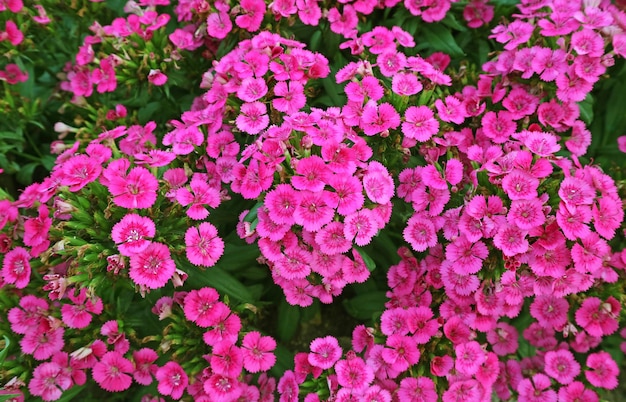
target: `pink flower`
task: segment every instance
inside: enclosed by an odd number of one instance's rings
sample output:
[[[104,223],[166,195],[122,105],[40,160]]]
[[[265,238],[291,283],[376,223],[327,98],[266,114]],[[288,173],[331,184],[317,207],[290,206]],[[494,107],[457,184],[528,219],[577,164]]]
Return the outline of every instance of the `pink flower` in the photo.
[[[521,229],[526,230],[530,230],[539,226],[543,225],[546,219],[543,210],[543,204],[539,199],[535,198],[531,199],[517,200],[512,201],[507,217],[507,221],[511,224],[516,226]]]
[[[386,341],[386,346],[382,352],[382,357],[385,362],[390,365],[391,369],[400,372],[404,372],[411,366],[417,364],[420,358],[420,351],[418,350],[416,342],[410,337],[397,333],[389,336]]]
[[[242,393],[242,386],[237,379],[218,374],[214,374],[204,381],[203,388],[206,393],[211,396],[211,400],[217,402],[223,402],[236,401]]]
[[[299,160],[295,168],[296,175],[292,176],[291,181],[293,187],[299,190],[306,190],[314,192],[318,192],[323,190],[329,178],[331,173],[328,167],[320,157],[315,155],[312,155]]]
[[[242,0],[239,4],[243,12],[235,18],[235,24],[239,27],[248,31],[253,32],[259,30],[266,10],[265,2],[254,0]]]
[[[368,209],[362,209],[345,217],[344,222],[344,228],[343,233],[346,239],[352,241],[353,239],[355,243],[360,246],[364,246],[370,243],[372,238],[378,231],[378,227],[375,222],[374,217],[374,213]]]
[[[43,401],[53,401],[57,400],[61,397],[63,392],[72,386],[72,382],[70,378],[61,375],[62,367],[56,363],[52,362],[46,362],[37,366],[34,370],[28,386],[29,391],[32,395],[41,397]]]
[[[452,383],[442,396],[442,402],[474,401],[478,401],[482,400],[484,393],[484,389],[478,381],[471,379],[466,380],[460,380]]]
[[[483,133],[495,143],[500,144],[504,143],[510,140],[511,135],[515,133],[517,126],[511,113],[505,110],[497,112],[490,111],[484,114],[482,118],[481,123],[483,129]]]
[[[214,265],[224,252],[224,242],[218,235],[217,230],[214,225],[208,222],[203,222],[197,227],[191,227],[186,231],[185,236],[186,254],[189,261],[195,265],[200,266],[210,267]]]
[[[252,102],[256,101],[260,99],[267,94],[268,88],[264,78],[263,77],[257,78],[249,77],[244,79],[241,83],[237,92],[238,97],[245,102]]]
[[[619,136],[617,140],[618,146],[618,148],[621,152],[626,153],[626,135],[622,136]]]
[[[133,352],[133,358],[135,369],[133,373],[133,377],[136,382],[142,385],[149,385],[153,382],[152,376],[158,368],[154,363],[158,358],[158,354],[153,350],[149,348],[142,348]]]
[[[483,260],[487,257],[489,252],[486,246],[483,242],[479,241],[475,243],[471,243],[464,235],[456,239],[447,245],[446,250],[446,259],[458,266],[458,271],[465,274],[476,274],[482,267]]]
[[[478,370],[480,365],[484,363],[486,359],[486,354],[479,343],[475,341],[469,341],[471,342],[462,343],[455,346],[455,355],[456,353],[455,367],[458,372],[469,376],[474,375]]]
[[[600,337],[610,335],[617,331],[619,325],[617,319],[619,316],[621,308],[620,304],[613,296],[609,296],[605,303],[597,297],[589,297],[584,300],[581,306],[576,312],[575,316],[576,322],[579,325],[588,333],[593,336]]]
[[[361,119],[361,126],[363,129],[364,134],[370,136],[381,133],[387,130],[397,128],[400,124],[400,117],[398,113],[392,105],[388,103],[384,103],[377,105],[375,101],[369,101],[364,107]]]
[[[427,377],[406,377],[400,382],[400,386],[397,391],[397,395],[399,400],[407,402],[430,402],[438,399],[437,392],[433,380]]]
[[[413,73],[406,73],[400,72],[393,75],[392,82],[392,91],[399,95],[403,96],[407,96],[414,95],[422,91],[423,87],[422,83],[418,80],[417,76]],[[405,116],[406,119],[406,113]]]
[[[211,369],[215,373],[234,378],[236,378],[240,375],[243,368],[243,356],[241,350],[230,342],[226,340],[213,345],[212,354],[210,360]]]
[[[219,295],[216,290],[212,288],[205,287],[198,290],[191,290],[185,297],[183,307],[186,319],[195,323],[202,328],[206,328],[217,324],[223,311],[228,309],[226,305],[219,301]]]
[[[444,101],[438,98],[435,102],[435,106],[438,112],[438,115],[441,120],[445,122],[460,124],[465,120],[465,112],[460,100],[456,97],[452,95],[448,95]]]
[[[104,354],[100,360],[94,365],[92,373],[94,380],[105,390],[111,392],[120,392],[130,388],[132,381],[132,377],[128,374],[133,372],[133,365],[131,361],[123,357],[121,353],[115,351],[111,351]]]
[[[593,386],[611,390],[616,388],[618,385],[619,368],[611,356],[608,352],[601,351],[596,353],[589,354],[586,361],[586,365],[591,369],[585,371],[585,377]]]
[[[168,79],[167,75],[166,75],[158,69],[151,69],[147,77],[149,82],[154,85],[157,86],[161,86],[165,84],[166,83]]]
[[[403,231],[403,236],[405,240],[411,244],[412,248],[416,251],[424,251],[430,247],[434,247],[437,243],[436,229],[431,219],[424,214],[415,214],[408,220],[406,228]]]
[[[241,350],[243,357],[243,365],[246,370],[251,373],[264,372],[273,367],[276,361],[276,357],[274,353],[272,353],[276,348],[276,342],[271,336],[262,336],[258,331],[253,331],[246,334],[243,339]]]
[[[494,246],[501,250],[504,255],[511,257],[517,254],[525,253],[529,248],[529,244],[527,238],[527,231],[524,230],[516,226],[510,225],[502,225],[494,237],[493,242]]]
[[[279,111],[291,115],[295,113],[305,106],[306,102],[306,97],[304,93],[304,88],[303,84],[297,81],[290,81],[288,82],[283,81],[276,83],[274,89],[274,95],[277,97],[272,100],[273,107]]]
[[[320,246],[320,250],[327,255],[335,255],[347,252],[352,246],[352,242],[344,235],[344,223],[337,221],[333,221],[325,226],[316,233],[315,240]]]
[[[521,44],[529,40],[534,30],[534,24],[529,23],[518,20],[516,20],[507,26],[499,25],[492,30],[493,34],[488,37],[491,38],[495,38],[496,41],[500,43],[505,43],[504,49],[508,50],[512,50],[516,48]]]
[[[8,312],[7,318],[11,326],[12,331],[18,334],[24,334],[35,331],[39,326],[41,322],[47,320],[48,310],[48,302],[44,299],[38,298],[32,295],[27,295],[20,298],[19,305],[20,307],[11,308]]]
[[[338,384],[346,388],[352,389],[356,391],[362,390],[368,387],[374,379],[374,374],[371,367],[367,366],[361,358],[354,356],[348,356],[348,360],[339,360],[335,365],[335,369],[337,376],[337,380]]]
[[[582,205],[578,206],[568,206],[562,201],[556,214],[556,218],[558,225],[567,239],[571,240],[575,240],[579,238],[585,238],[591,234],[591,230],[587,224],[592,220],[591,209],[590,207]]]
[[[487,340],[492,346],[494,353],[500,356],[505,356],[517,352],[518,348],[518,332],[516,328],[511,325],[504,322],[499,322],[494,329],[487,332]]]
[[[176,400],[180,399],[184,391],[188,384],[188,376],[178,363],[170,361],[156,371],[155,377],[158,382],[158,390],[161,395],[170,396]]]
[[[275,189],[267,193],[265,197],[264,204],[268,211],[269,218],[275,223],[281,225],[292,225],[295,221],[293,215],[300,202],[300,193],[288,184],[279,184]],[[297,176],[293,176],[292,180]]]
[[[82,288],[77,295],[73,292],[68,293],[68,298],[75,304],[64,304],[61,309],[63,321],[68,327],[79,329],[87,327],[91,321],[92,317],[89,313],[92,313],[98,315],[103,312],[103,305],[102,301],[99,297],[95,296],[87,300],[87,288]]]
[[[25,288],[30,283],[31,268],[29,260],[30,260],[30,255],[26,249],[21,247],[16,247],[4,255],[2,273],[2,277],[7,284],[15,284],[16,288],[21,289]]]
[[[374,161],[369,163],[368,168],[363,178],[363,186],[368,197],[372,201],[379,204],[385,204],[389,202],[394,194],[394,183],[386,167],[379,162]]]
[[[117,223],[113,226],[111,234],[112,240],[116,243],[121,254],[129,257],[144,250],[149,246],[150,242],[147,238],[153,237],[156,232],[155,223],[148,217],[143,217],[137,214],[131,213],[124,216],[121,221]]]
[[[517,387],[517,391],[519,392],[519,402],[557,402],[557,395],[555,391],[549,388],[551,384],[549,377],[543,374],[539,373],[532,376],[532,379],[526,378],[520,381]]]
[[[349,215],[361,209],[364,204],[365,198],[363,194],[363,187],[360,180],[352,175],[338,174],[333,174],[328,181],[328,184],[334,189],[338,199],[337,212],[339,214],[345,216]]]
[[[328,336],[323,338],[317,338],[312,341],[310,345],[311,352],[308,355],[308,361],[312,366],[320,368],[324,370],[328,369],[334,366],[337,361],[341,358],[342,350],[336,338],[331,336]]]
[[[562,298],[558,298],[552,294],[545,294],[537,296],[530,306],[530,315],[535,318],[542,327],[560,328],[567,323],[567,315],[569,307],[568,301]]]
[[[239,333],[242,327],[241,319],[236,314],[232,313],[228,307],[222,303],[215,306],[216,307],[220,306],[216,324],[203,334],[203,341],[208,345],[214,347],[220,343],[233,344],[237,341]]]
[[[23,238],[24,244],[31,247],[30,254],[33,256],[37,256],[46,249],[47,249],[50,243],[47,235],[52,224],[52,220],[49,216],[49,210],[47,206],[43,204],[41,204],[38,209],[38,216],[25,220],[24,225],[24,233]]]
[[[327,191],[318,192],[306,191],[302,191],[300,201],[294,212],[294,219],[295,223],[300,225],[312,232],[316,232],[333,219],[334,215],[333,205],[328,205],[333,198],[331,193]]]
[[[165,244],[153,242],[146,249],[130,257],[130,263],[129,276],[137,285],[144,285],[151,289],[156,289],[164,286],[173,275],[177,267],[171,257],[169,249]]]
[[[545,362],[545,366],[544,370],[548,375],[556,380],[561,384],[567,385],[571,383],[578,374],[580,374],[580,365],[575,359],[573,354],[569,350],[563,349],[559,349],[555,351],[549,351],[544,355]]]
[[[598,395],[593,391],[589,389],[586,389],[584,384],[579,381],[575,381],[570,384],[566,387],[560,387],[558,395],[559,401],[566,402],[598,402],[599,400]]]
[[[253,135],[259,133],[268,126],[270,120],[267,114],[267,108],[263,103],[257,101],[250,103],[245,103],[240,107],[240,112],[235,121],[237,128],[241,131]]]
[[[70,191],[75,192],[79,190],[89,183],[94,181],[98,178],[102,171],[101,165],[93,158],[83,154],[70,157],[62,166],[61,184],[69,186]]]
[[[118,206],[129,209],[134,208],[148,208],[152,206],[156,200],[157,196],[158,182],[149,170],[143,167],[135,167],[126,175],[122,172],[114,172],[112,163],[105,171],[108,181],[107,186],[110,193],[114,196],[113,201]]]
[[[210,186],[203,174],[195,173],[190,183],[191,191],[185,187],[179,189],[176,193],[176,200],[183,206],[191,205],[186,212],[187,216],[195,220],[205,219],[209,214],[209,210],[204,206],[207,205],[212,208],[216,208],[220,203],[219,191],[214,187]]]

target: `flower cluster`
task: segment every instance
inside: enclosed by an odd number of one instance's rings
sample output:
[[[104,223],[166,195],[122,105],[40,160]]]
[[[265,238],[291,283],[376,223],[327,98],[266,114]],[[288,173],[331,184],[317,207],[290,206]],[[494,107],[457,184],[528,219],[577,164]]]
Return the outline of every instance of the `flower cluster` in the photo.
[[[623,196],[613,177],[583,158],[593,138],[579,106],[619,57],[625,57],[626,13],[608,2],[522,1],[511,20],[502,19],[490,30],[493,43],[503,47],[480,66],[469,66],[440,51],[420,56],[414,34],[398,25],[361,28],[360,18],[395,10],[429,23],[443,20],[452,6],[450,1],[342,1],[338,3],[294,0],[225,2],[181,1],[172,9],[183,28],[168,29],[168,0],[128,2],[126,15],[103,27],[94,23],[62,85],[79,105],[93,94],[115,92],[121,76],[128,87],[144,78],[156,87],[165,85],[182,51],[202,50],[223,54],[196,82],[204,91],[180,117],[162,126],[151,120],[141,123],[122,104],[108,109],[106,130],[53,146],[57,158],[48,178],[26,187],[16,200],[0,200],[1,304],[8,306],[0,321],[4,338],[0,355],[1,392],[56,401],[66,392],[142,392],[150,385],[159,398],[229,401],[466,401],[502,400],[539,401],[599,400],[603,392],[618,387],[619,366],[605,346],[626,332],[620,331],[626,262]],[[337,302],[359,284],[381,279],[386,292],[372,326],[356,325],[349,342],[333,334],[312,338],[308,351],[287,352],[284,333],[271,332],[276,309],[268,306],[275,295],[297,308]],[[327,25],[348,61],[341,65],[280,30],[296,20],[305,25]],[[479,28],[493,20],[494,7],[480,0],[471,0],[461,11],[469,27]],[[17,42],[19,29],[8,23],[2,36]],[[7,9],[21,11],[21,2],[5,1]],[[398,255],[391,262],[377,256],[380,251]],[[344,97],[326,94],[336,87]]]

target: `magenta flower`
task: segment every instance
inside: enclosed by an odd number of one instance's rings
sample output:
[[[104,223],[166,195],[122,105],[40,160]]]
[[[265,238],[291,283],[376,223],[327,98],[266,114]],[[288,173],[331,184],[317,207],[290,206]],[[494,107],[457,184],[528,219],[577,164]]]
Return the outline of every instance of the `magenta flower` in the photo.
[[[617,319],[619,316],[621,308],[620,304],[613,296],[609,296],[605,303],[600,299],[596,297],[589,297],[585,299],[575,315],[576,323],[582,327],[586,332],[593,336],[600,337],[610,335],[617,331],[619,325]]]
[[[420,358],[420,353],[415,342],[412,337],[396,333],[387,337],[386,346],[382,352],[382,357],[385,362],[390,365],[391,369],[398,372],[404,372],[411,366],[417,364]]]
[[[132,362],[122,356],[122,354],[116,351],[109,351],[94,365],[92,373],[94,380],[105,390],[111,392],[120,392],[129,388],[132,382],[132,378],[129,374],[134,370]]]
[[[567,323],[567,314],[569,307],[568,301],[562,298],[558,298],[552,294],[546,294],[537,296],[530,306],[530,315],[535,318],[542,327],[560,328]]]
[[[474,401],[478,401],[482,400],[485,391],[481,384],[477,381],[472,379],[466,380],[459,380],[450,384],[449,388],[442,394],[442,402]]]
[[[198,290],[191,290],[185,297],[183,307],[186,319],[195,323],[202,328],[206,328],[215,325],[219,322],[222,311],[228,309],[226,305],[219,301],[219,295],[215,289],[206,287]]]
[[[331,173],[328,167],[322,159],[319,156],[313,155],[298,160],[295,169],[296,175],[291,177],[291,183],[295,189],[316,192],[322,191],[329,179]]]
[[[191,227],[185,232],[186,255],[189,261],[194,265],[201,266],[210,267],[214,265],[224,252],[224,242],[218,235],[217,230],[214,225],[208,222],[203,222],[197,227]]]
[[[188,376],[178,363],[170,361],[156,371],[155,377],[158,382],[158,390],[161,395],[169,396],[176,400],[180,399],[184,391],[188,384]]]
[[[555,351],[549,351],[544,355],[545,364],[544,372],[561,384],[566,385],[571,383],[578,374],[580,374],[580,364],[575,359],[573,354],[569,350],[563,349],[559,349]]]
[[[82,154],[80,155],[75,155],[62,164],[61,185],[69,186],[70,191],[75,192],[79,190],[89,183],[94,181],[98,178],[102,171],[102,166],[94,158]]]
[[[511,205],[507,216],[507,220],[510,224],[514,225],[523,230],[530,230],[536,227],[543,225],[546,219],[543,209],[543,204],[540,199],[535,198],[533,199],[515,200],[511,202]]]
[[[271,336],[262,336],[258,331],[253,331],[246,334],[243,339],[241,350],[243,357],[243,365],[246,370],[251,373],[264,372],[270,369],[276,363],[276,357],[273,352],[276,348],[276,342]]]
[[[415,214],[408,220],[407,225],[403,232],[404,239],[412,246],[415,251],[424,251],[430,247],[434,247],[437,243],[436,229],[431,219],[422,213],[420,214]]]
[[[295,223],[300,225],[312,232],[316,232],[333,219],[334,215],[333,205],[328,204],[333,198],[331,193],[327,191],[318,192],[306,191],[302,191],[299,205],[295,208],[294,215],[294,219]]]
[[[44,299],[38,298],[32,295],[27,295],[19,299],[19,307],[10,308],[7,318],[11,326],[12,331],[18,334],[24,334],[35,331],[39,326],[41,322],[47,320],[48,310],[48,302]]]
[[[209,214],[209,212],[205,205],[215,208],[221,203],[219,192],[216,188],[211,186],[207,183],[206,178],[201,174],[195,173],[190,183],[191,191],[185,187],[179,189],[176,193],[176,200],[183,206],[191,205],[186,213],[189,217],[195,220],[200,220],[206,218]]]
[[[86,327],[90,324],[92,317],[90,313],[98,315],[102,313],[103,309],[103,304],[101,299],[96,296],[87,299],[87,288],[81,288],[77,295],[74,291],[68,293],[68,298],[75,304],[64,304],[61,308],[63,322],[70,328],[81,329]]]
[[[143,217],[137,214],[131,213],[124,216],[121,221],[117,223],[113,226],[111,234],[112,240],[116,243],[121,254],[129,257],[146,249],[150,244],[149,238],[154,237],[156,230],[154,222],[148,217]]]
[[[392,79],[392,91],[402,96],[408,96],[416,94],[422,91],[423,87],[422,83],[418,80],[417,76],[413,73],[405,73],[401,72],[394,75]],[[406,119],[406,113],[405,116]]]
[[[145,286],[151,289],[156,289],[164,286],[173,275],[176,269],[176,265],[172,259],[169,249],[165,244],[159,243],[151,243],[148,247],[142,251],[130,257],[130,263],[129,276],[136,284]]]
[[[260,99],[267,94],[268,88],[264,78],[263,77],[257,78],[249,77],[244,79],[241,83],[237,92],[238,97],[245,102],[254,102]]]
[[[218,402],[236,401],[242,393],[242,384],[237,379],[218,374],[214,374],[203,382],[203,390],[209,395],[211,395],[211,400]]]
[[[465,236],[460,236],[446,246],[446,259],[453,263],[457,264],[458,271],[465,274],[476,274],[482,267],[483,260],[488,256],[489,252],[487,247],[482,241],[478,241],[472,244]]]
[[[557,393],[553,390],[549,388],[551,384],[549,376],[539,373],[529,378],[522,379],[518,385],[517,390],[519,394],[519,402],[557,402]]]
[[[337,361],[341,358],[342,350],[336,338],[331,336],[327,336],[323,338],[317,338],[312,341],[310,345],[311,352],[308,355],[308,361],[312,366],[320,368],[324,370],[328,369],[334,366]]]
[[[303,84],[297,81],[290,81],[288,82],[283,81],[276,83],[274,89],[274,95],[277,97],[272,100],[272,104],[276,110],[291,115],[295,113],[305,106],[306,102],[306,97],[304,93],[304,88]]]
[[[266,106],[260,102],[256,101],[251,103],[244,103],[241,107],[240,112],[235,121],[237,128],[241,131],[252,135],[257,134],[267,127],[269,123],[269,119]]]
[[[497,248],[501,250],[504,255],[511,257],[517,254],[525,253],[529,247],[527,236],[527,231],[523,230],[516,226],[510,225],[502,225],[493,239],[493,243]]]
[[[427,377],[408,377],[401,380],[397,393],[399,400],[409,402],[430,402],[438,399],[437,392],[433,380]]]
[[[559,401],[568,402],[598,402],[599,400],[598,395],[593,391],[589,389],[586,389],[584,384],[580,381],[576,381],[571,383],[566,387],[560,387],[558,395]]]
[[[21,289],[25,288],[29,284],[31,272],[30,259],[30,255],[26,249],[21,247],[15,247],[15,248],[6,253],[4,257],[2,271],[2,277],[7,284],[15,284],[16,288]]]
[[[335,365],[335,369],[337,376],[337,382],[343,387],[352,389],[356,391],[362,390],[368,387],[374,379],[374,374],[371,367],[367,366],[361,358],[354,356],[349,356],[347,360],[339,360]]]
[[[113,172],[108,168],[113,167],[111,163],[105,171],[110,175],[107,178],[109,181],[107,186],[111,194],[114,196],[113,201],[118,206],[129,209],[134,208],[148,208],[152,206],[156,200],[157,196],[158,182],[149,170],[143,167],[135,167],[126,175]]]
[[[369,209],[365,208],[358,211],[345,217],[343,234],[347,240],[353,241],[360,246],[364,246],[370,243],[372,238],[377,233],[379,228],[374,219],[374,213]]]
[[[398,113],[392,105],[388,103],[384,103],[377,105],[375,101],[369,101],[364,107],[361,119],[361,124],[364,134],[370,136],[381,133],[387,130],[397,128],[400,124],[400,117]]]
[[[264,1],[250,0],[242,0],[239,4],[243,12],[235,18],[235,23],[237,26],[250,32],[254,32],[259,30],[261,24],[266,10],[266,5]]]
[[[52,328],[50,322],[48,321],[41,320],[37,328],[32,331],[25,334],[20,343],[22,353],[31,355],[37,360],[46,360],[62,349],[64,345],[64,327]]]
[[[135,368],[133,375],[134,380],[141,385],[150,385],[153,380],[152,376],[159,367],[154,363],[158,358],[158,354],[153,350],[149,348],[142,348],[133,352],[133,360]]]
[[[213,372],[219,374],[229,377],[237,378],[240,375],[243,368],[243,355],[239,347],[235,346],[230,340],[225,340],[214,345],[213,346],[212,353],[210,359],[210,365]]]
[[[43,401],[53,401],[57,400],[61,397],[63,392],[72,386],[72,382],[70,378],[62,375],[62,367],[56,363],[52,362],[46,362],[37,366],[34,370],[28,386],[29,391],[32,395],[41,397]]]
[[[435,102],[435,106],[437,110],[439,118],[443,121],[453,123],[460,124],[464,121],[466,116],[460,100],[456,96],[448,95],[444,101],[438,98]]]
[[[335,190],[335,193],[338,198],[337,213],[344,216],[350,215],[360,209],[364,204],[365,198],[363,194],[363,187],[360,180],[352,175],[335,174],[330,177],[328,184]]]

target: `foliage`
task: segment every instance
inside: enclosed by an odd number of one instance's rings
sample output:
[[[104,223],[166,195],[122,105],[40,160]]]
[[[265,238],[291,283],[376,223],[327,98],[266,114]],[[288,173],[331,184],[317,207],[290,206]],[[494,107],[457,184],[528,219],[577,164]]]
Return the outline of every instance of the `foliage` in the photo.
[[[9,126],[2,129],[3,168],[29,184],[16,198],[4,190],[0,202],[1,294],[0,395],[19,400],[40,396],[43,400],[98,399],[141,400],[182,399],[196,400],[367,401],[598,400],[617,388],[622,358],[624,287],[624,167],[613,163],[626,148],[620,103],[626,67],[626,13],[610,2],[408,1],[332,1],[297,0],[225,2],[150,0],[119,2],[73,2],[66,6],[25,6],[19,0],[1,2],[9,62],[1,68]],[[30,156],[52,125],[61,136],[51,144],[50,174],[30,184],[36,164],[47,158]],[[40,137],[30,137],[30,126],[40,127]],[[81,32],[81,43],[65,41]]]

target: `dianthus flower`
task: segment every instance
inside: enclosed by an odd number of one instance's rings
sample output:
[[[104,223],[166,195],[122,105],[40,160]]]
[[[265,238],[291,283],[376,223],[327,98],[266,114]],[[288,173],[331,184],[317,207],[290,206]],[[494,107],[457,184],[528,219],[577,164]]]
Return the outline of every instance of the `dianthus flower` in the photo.
[[[398,388],[397,395],[400,400],[408,402],[429,402],[437,400],[437,394],[434,382],[429,377],[417,377],[419,378],[406,377],[400,383],[400,387]]]
[[[560,402],[599,402],[599,397],[593,390],[587,389],[583,383],[579,381],[571,382],[567,387],[560,387],[558,395]]]
[[[578,374],[580,374],[580,364],[575,359],[573,354],[569,350],[563,349],[559,349],[555,351],[549,351],[544,355],[545,363],[544,372],[561,384],[567,385],[571,383]]]
[[[130,263],[129,276],[137,285],[144,285],[151,289],[156,289],[164,286],[173,275],[176,269],[176,265],[172,259],[169,249],[165,244],[159,243],[151,243],[148,247],[142,251],[130,257]]]
[[[348,356],[348,359],[344,360],[339,360],[335,365],[335,369],[337,376],[337,383],[343,387],[352,389],[356,391],[365,389],[370,385],[374,378],[374,374],[371,368],[365,364],[365,363],[360,357],[354,356]]]
[[[185,234],[185,249],[188,260],[195,265],[209,267],[213,266],[222,255],[224,251],[224,242],[218,235],[217,230],[214,225],[208,222],[203,222],[197,227],[192,227],[188,228]]]
[[[75,291],[68,293],[68,298],[75,304],[64,304],[61,308],[63,322],[69,327],[79,329],[87,327],[90,324],[92,317],[90,313],[98,315],[103,312],[103,305],[102,300],[96,296],[87,299],[87,288],[81,288],[77,295]]]
[[[135,369],[133,373],[133,377],[136,382],[142,385],[150,385],[153,380],[152,376],[159,367],[154,363],[158,358],[157,352],[149,348],[142,348],[133,352],[133,360]]]
[[[262,336],[258,331],[253,331],[246,334],[243,339],[241,350],[243,357],[243,365],[246,370],[251,373],[263,372],[268,370],[276,363],[276,357],[273,352],[276,348],[276,342],[271,336]]]
[[[605,303],[600,299],[596,297],[589,297],[584,300],[581,306],[576,312],[575,316],[577,324],[581,326],[586,332],[593,336],[600,337],[610,335],[617,331],[619,325],[617,319],[620,313],[620,304],[613,296],[609,296]]]
[[[317,338],[312,341],[310,345],[311,352],[308,355],[308,361],[312,366],[320,368],[324,370],[333,367],[340,358],[342,354],[342,350],[338,343],[337,339],[331,336],[328,336],[323,338]]]
[[[198,290],[191,290],[185,297],[183,307],[186,319],[195,323],[201,327],[206,328],[217,324],[223,311],[228,309],[226,305],[219,301],[219,295],[215,289],[206,287]]]
[[[94,365],[92,373],[94,380],[105,390],[111,392],[118,392],[126,390],[131,386],[132,378],[129,374],[133,372],[133,364],[120,353],[116,351],[111,351],[104,354],[100,360]]]
[[[517,387],[517,391],[519,392],[519,402],[557,402],[557,395],[555,391],[549,388],[551,384],[548,376],[539,373],[532,376],[532,378],[526,378],[521,381]]]
[[[153,237],[157,231],[154,222],[148,217],[143,217],[137,214],[129,213],[123,217],[121,221],[117,223],[113,226],[111,234],[112,240],[116,243],[121,254],[129,257],[146,249],[151,242],[147,239]]]
[[[143,167],[134,167],[127,175],[122,172],[115,172],[110,169],[113,164],[110,164],[105,171],[108,175],[107,180],[107,186],[110,192],[113,196],[113,202],[120,207],[131,209],[132,208],[148,208],[152,206],[156,200],[157,196],[158,182],[156,178],[149,170]]]
[[[71,387],[72,383],[70,378],[61,375],[62,367],[53,362],[46,362],[37,366],[34,370],[28,386],[29,391],[32,395],[41,397],[44,402],[58,400],[61,396],[63,392]]]
[[[586,365],[591,369],[585,371],[585,377],[593,386],[611,390],[616,388],[618,385],[618,380],[619,368],[611,356],[608,352],[601,351],[596,353],[589,354],[586,361]]]
[[[25,288],[29,283],[31,274],[30,255],[26,249],[22,247],[15,247],[15,248],[6,253],[4,257],[2,271],[2,277],[5,283],[10,284],[15,284],[16,288],[21,289]]]
[[[172,398],[176,400],[180,399],[184,391],[188,384],[188,376],[178,363],[170,361],[156,371],[155,377],[158,382],[158,390],[161,395],[171,396]]]

